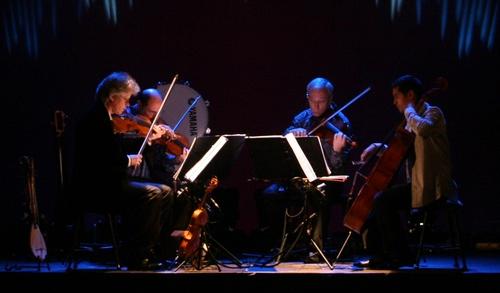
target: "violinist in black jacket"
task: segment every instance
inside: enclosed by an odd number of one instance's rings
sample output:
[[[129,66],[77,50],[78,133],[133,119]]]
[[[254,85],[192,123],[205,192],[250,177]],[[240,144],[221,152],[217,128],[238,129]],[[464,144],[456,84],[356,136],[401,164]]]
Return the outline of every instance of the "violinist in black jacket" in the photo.
[[[332,83],[326,79],[321,77],[317,77],[310,81],[306,88],[306,96],[309,107],[295,116],[291,124],[284,132],[285,135],[291,133],[297,137],[305,136],[326,118],[335,112],[336,107],[332,100],[334,87]],[[331,119],[330,123],[339,130],[336,134],[331,133],[332,138],[321,137],[321,142],[326,161],[333,175],[345,174],[345,167],[351,148],[349,136],[347,135],[351,135],[351,126],[349,120],[343,113],[339,112],[336,116]],[[312,209],[316,216],[312,221],[311,226],[311,237],[321,250],[323,250],[324,244],[324,236],[328,230],[331,204],[337,201],[342,201],[345,199],[341,196],[343,189],[343,185],[335,183],[328,183],[326,187],[324,198],[311,198],[309,201]],[[261,198],[257,198],[258,203],[261,214],[261,229],[265,228],[267,218],[270,213],[265,211],[270,206],[269,202],[275,201],[278,198],[292,197],[289,184],[272,184],[262,192]],[[321,260],[317,252],[314,248],[310,247],[309,255],[306,257],[305,262],[319,262]]]
[[[78,206],[84,210],[113,211],[118,211],[122,213],[126,223],[130,224],[130,242],[128,262],[129,269],[158,269],[158,264],[154,262],[154,254],[153,250],[160,237],[161,226],[173,201],[173,192],[168,186],[150,182],[131,181],[127,176],[127,168],[134,168],[140,165],[142,161],[142,155],[136,154],[127,154],[124,150],[125,138],[114,131],[112,119],[113,114],[119,115],[125,110],[132,95],[138,94],[139,87],[135,80],[126,72],[114,72],[103,79],[97,87],[95,104],[77,126],[75,158],[75,165],[74,188]],[[161,129],[156,129],[149,142],[160,137],[163,133]]]

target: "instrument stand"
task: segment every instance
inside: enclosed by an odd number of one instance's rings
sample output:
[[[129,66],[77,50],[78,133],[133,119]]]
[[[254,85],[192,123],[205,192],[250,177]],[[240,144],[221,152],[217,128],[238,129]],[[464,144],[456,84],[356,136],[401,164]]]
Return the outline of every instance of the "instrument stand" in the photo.
[[[206,228],[203,228],[201,233],[201,242],[199,246],[193,254],[188,257],[184,258],[178,254],[175,259],[172,267],[181,259],[183,260],[176,266],[174,271],[178,270],[187,263],[197,270],[201,270],[208,266],[212,264],[216,265],[219,272],[221,271],[220,265],[224,266],[221,261],[217,260],[212,250],[213,248],[218,249],[224,252],[238,268],[242,268],[243,265],[239,259],[212,236],[207,230]],[[207,255],[211,261],[206,260]]]

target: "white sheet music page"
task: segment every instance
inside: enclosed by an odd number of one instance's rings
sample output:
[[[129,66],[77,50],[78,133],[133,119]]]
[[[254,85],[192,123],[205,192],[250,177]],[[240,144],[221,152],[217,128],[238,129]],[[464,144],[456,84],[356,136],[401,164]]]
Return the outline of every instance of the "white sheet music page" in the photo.
[[[221,150],[224,145],[228,140],[228,138],[221,136],[210,148],[200,160],[187,172],[186,173],[184,177],[188,180],[192,182],[194,182],[199,175],[206,167],[220,150]]]
[[[295,137],[292,133],[288,133],[285,137],[288,142],[300,165],[307,179],[311,182],[315,181],[318,178],[315,173],[310,163],[297,141]]]
[[[319,177],[320,182],[321,181],[338,182],[345,182],[350,177],[347,175],[329,175],[331,176],[327,176]]]
[[[331,174],[332,173],[327,163],[324,152],[320,138],[317,136],[315,137],[317,138],[321,151],[321,152],[324,162],[325,165],[327,170],[327,174]]]

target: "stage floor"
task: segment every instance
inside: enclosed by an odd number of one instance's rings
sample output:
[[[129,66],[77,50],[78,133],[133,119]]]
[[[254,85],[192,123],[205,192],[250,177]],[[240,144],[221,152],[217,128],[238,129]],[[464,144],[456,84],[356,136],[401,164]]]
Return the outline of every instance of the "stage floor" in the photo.
[[[177,268],[177,264],[171,263],[163,269],[154,271],[141,271],[141,272],[169,274],[198,273],[217,274],[217,273],[232,274],[278,274],[282,273],[289,274],[342,274],[397,273],[415,271],[449,271],[460,272],[464,274],[485,273],[500,274],[500,252],[482,252],[467,255],[467,270],[458,269],[454,267],[454,258],[450,255],[429,255],[422,259],[419,269],[412,266],[405,266],[395,270],[387,270],[360,268],[354,266],[352,261],[347,262],[343,261],[337,263],[331,270],[326,263],[305,263],[301,261],[284,261],[277,264],[270,262],[266,263],[265,259],[248,257],[239,258],[241,265],[240,267],[229,259],[217,259],[218,265],[214,264],[198,266],[187,263]],[[0,272],[23,272],[50,273],[59,273],[68,271],[63,260],[49,260],[39,266],[37,262],[11,259],[0,261]],[[138,271],[131,271],[124,267],[118,271],[112,262],[93,261],[83,260],[78,263],[77,271],[116,273],[129,273]]]
[[[220,272],[215,264],[199,269],[187,264],[177,270],[140,271],[118,270],[112,264],[84,261],[80,262],[77,270],[67,271],[65,264],[59,261],[49,261],[50,271],[46,264],[42,264],[39,271],[35,262],[16,261],[0,261],[0,288],[39,289],[43,288],[51,292],[72,290],[87,291],[98,289],[117,289],[123,291],[143,292],[146,288],[169,289],[189,288],[188,292],[196,290],[206,290],[209,286],[221,291],[234,290],[263,290],[277,292],[291,292],[307,290],[321,290],[326,288],[341,289],[345,292],[373,289],[390,291],[409,292],[426,290],[437,282],[445,285],[447,289],[491,290],[500,288],[500,252],[467,254],[468,270],[458,270],[454,268],[453,256],[445,255],[429,255],[421,264],[420,268],[404,267],[397,270],[384,270],[362,269],[354,267],[352,262],[339,262],[332,271],[326,264],[308,264],[301,262],[283,262],[275,266],[264,267],[257,264],[254,258],[240,258],[243,264],[241,269],[229,260],[221,261]]]

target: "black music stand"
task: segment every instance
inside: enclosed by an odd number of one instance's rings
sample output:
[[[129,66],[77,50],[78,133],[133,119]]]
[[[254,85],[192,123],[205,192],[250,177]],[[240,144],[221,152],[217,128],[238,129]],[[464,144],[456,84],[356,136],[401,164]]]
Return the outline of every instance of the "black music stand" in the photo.
[[[261,136],[247,137],[247,142],[253,162],[255,179],[261,180],[278,181],[288,181],[292,187],[301,193],[304,197],[303,215],[301,221],[291,233],[286,231],[286,224],[283,228],[283,236],[279,251],[276,255],[276,265],[280,262],[281,256],[288,256],[297,243],[303,236],[305,231],[305,235],[326,264],[332,269],[332,266],[316,242],[312,238],[310,226],[317,213],[310,213],[307,203],[310,196],[317,196],[324,197],[323,191],[320,186],[316,186],[317,181],[311,182],[306,178],[306,172],[304,167],[299,161],[296,153],[301,151],[293,150],[288,140],[283,136],[273,136]],[[318,137],[297,137],[296,140],[306,159],[317,177],[328,176],[330,172],[325,159],[321,143]],[[296,238],[289,247],[285,249],[286,243],[290,234],[297,234]],[[288,209],[284,216],[287,217]]]
[[[249,147],[253,163],[255,179],[262,180],[269,180],[273,181],[288,180],[295,177],[306,177],[302,169],[289,144],[283,135],[272,135],[270,136],[251,136],[247,137],[246,141]],[[315,172],[318,177],[328,176],[330,172],[326,162],[321,144],[318,137],[297,137],[296,139],[301,148],[308,159]]]
[[[219,180],[225,178],[229,173],[244,144],[245,139],[245,135],[239,134],[229,135],[198,137],[194,140],[187,157],[174,176],[174,180],[186,180],[191,184],[197,185],[202,184],[214,176],[218,176]],[[202,262],[204,255],[208,255],[216,265],[219,271],[221,271],[218,261],[210,249],[213,246],[223,251],[238,267],[242,267],[241,261],[233,254],[221,244],[208,232],[206,227],[202,227],[201,243],[196,252],[184,259],[176,266],[175,271],[181,268],[185,263],[189,263],[198,270],[203,269]],[[173,266],[183,257],[178,254],[175,259]],[[189,187],[180,190],[182,192],[190,192]]]

